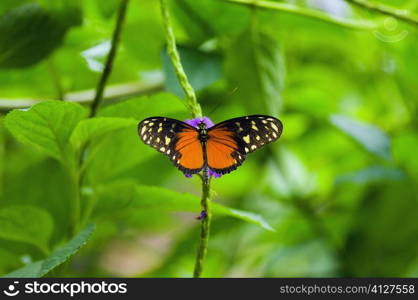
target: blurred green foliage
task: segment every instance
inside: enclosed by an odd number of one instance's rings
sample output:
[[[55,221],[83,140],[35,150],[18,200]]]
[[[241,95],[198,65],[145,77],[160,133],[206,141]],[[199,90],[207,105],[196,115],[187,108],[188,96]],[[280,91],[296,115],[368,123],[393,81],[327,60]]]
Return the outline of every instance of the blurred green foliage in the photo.
[[[214,196],[214,217],[204,275],[215,277],[314,276],[418,276],[418,141],[417,102],[418,39],[417,28],[397,22],[385,27],[387,17],[352,6],[343,1],[308,0],[288,1],[296,5],[346,19],[383,23],[376,30],[347,28],[296,14],[244,6],[217,0],[169,0],[182,61],[205,114],[215,122],[247,114],[271,114],[283,120],[284,132],[279,141],[251,155],[238,170],[213,181]],[[166,53],[158,1],[132,0],[109,84],[164,84],[164,91],[138,96],[115,95],[102,106],[96,118],[87,119],[89,105],[78,104],[76,92],[95,89],[109,46],[119,1],[2,0],[0,4],[0,180],[0,276],[140,276],[189,277],[192,273],[199,233],[199,223],[193,218],[199,214],[200,180],[186,178],[163,156],[140,142],[136,132],[136,123],[147,117],[159,115],[182,119],[191,118],[181,100],[183,96]],[[418,13],[415,1],[385,1],[381,2]],[[11,104],[29,100],[47,100],[28,109],[11,110]],[[73,102],[57,101],[62,95]]]

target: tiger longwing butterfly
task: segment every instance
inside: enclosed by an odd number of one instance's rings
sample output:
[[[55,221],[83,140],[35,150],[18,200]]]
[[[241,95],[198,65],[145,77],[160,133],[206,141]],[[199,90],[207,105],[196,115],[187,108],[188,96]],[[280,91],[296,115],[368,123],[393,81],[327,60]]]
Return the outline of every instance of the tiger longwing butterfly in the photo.
[[[283,127],[281,121],[271,116],[261,115],[251,115],[227,120],[208,128],[205,122],[201,121],[196,128],[184,122],[174,119],[163,117],[150,117],[140,122],[138,126],[138,133],[143,142],[163,153],[173,162],[175,166],[186,174],[196,174],[203,170],[203,177],[207,184],[209,178],[208,173],[209,169],[219,174],[230,173],[243,163],[247,155],[263,146],[276,140],[280,137]]]

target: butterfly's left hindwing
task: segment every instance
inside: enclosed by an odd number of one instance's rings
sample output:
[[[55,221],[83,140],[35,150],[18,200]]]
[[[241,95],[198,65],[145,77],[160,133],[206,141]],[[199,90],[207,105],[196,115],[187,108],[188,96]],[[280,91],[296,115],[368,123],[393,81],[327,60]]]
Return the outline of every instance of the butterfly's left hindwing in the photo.
[[[191,174],[199,172],[203,166],[203,154],[199,140],[197,139],[198,133],[195,128],[183,122],[174,119],[162,117],[151,117],[140,122],[138,126],[138,133],[142,141],[160,152],[165,154],[180,170],[186,173]]]

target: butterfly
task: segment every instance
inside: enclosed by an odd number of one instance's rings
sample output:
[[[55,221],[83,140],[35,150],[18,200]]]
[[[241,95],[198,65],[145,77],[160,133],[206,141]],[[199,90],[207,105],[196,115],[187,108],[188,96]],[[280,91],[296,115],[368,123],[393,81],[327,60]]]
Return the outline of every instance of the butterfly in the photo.
[[[142,141],[168,157],[176,167],[186,174],[196,174],[203,170],[203,177],[206,183],[208,182],[208,173],[209,169],[219,174],[230,173],[243,163],[248,154],[278,139],[281,135],[283,129],[282,122],[275,117],[264,115],[251,115],[227,120],[208,128],[205,122],[201,121],[196,128],[184,122],[174,119],[163,117],[152,117],[145,119],[138,124],[138,133]]]

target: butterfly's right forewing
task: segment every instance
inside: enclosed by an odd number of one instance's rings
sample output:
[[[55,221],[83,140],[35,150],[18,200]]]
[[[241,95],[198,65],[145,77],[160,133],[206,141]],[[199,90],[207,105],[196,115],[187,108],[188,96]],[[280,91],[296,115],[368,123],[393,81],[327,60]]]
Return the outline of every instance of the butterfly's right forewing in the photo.
[[[199,172],[203,166],[203,157],[202,148],[199,140],[198,139],[198,133],[196,129],[185,123],[174,119],[162,117],[151,117],[140,122],[138,126],[138,133],[142,141],[160,152],[165,154],[174,164],[177,167],[185,173],[191,174]]]

